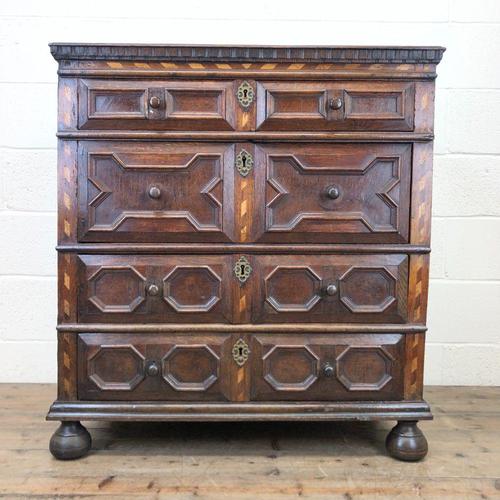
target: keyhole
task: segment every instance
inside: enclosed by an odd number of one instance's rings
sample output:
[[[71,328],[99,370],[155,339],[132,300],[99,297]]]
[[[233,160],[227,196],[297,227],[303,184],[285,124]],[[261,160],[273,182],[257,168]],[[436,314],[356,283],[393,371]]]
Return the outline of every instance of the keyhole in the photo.
[[[240,266],[240,273],[243,275],[245,272],[245,266],[246,265],[242,264]]]
[[[243,168],[246,168],[246,164],[247,160],[246,156],[242,156],[242,160]]]
[[[247,89],[243,89],[243,95],[246,100],[248,92],[248,91]]]
[[[238,349],[239,356],[242,357],[243,355],[243,349],[244,348],[240,347]]]

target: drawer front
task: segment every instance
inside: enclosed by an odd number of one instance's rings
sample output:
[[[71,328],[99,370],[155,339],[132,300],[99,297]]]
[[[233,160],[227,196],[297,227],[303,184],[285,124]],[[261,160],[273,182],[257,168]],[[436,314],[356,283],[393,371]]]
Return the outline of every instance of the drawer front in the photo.
[[[388,82],[340,82],[336,83],[320,82],[260,82],[257,87],[257,130],[297,130],[312,131],[316,130],[327,131],[331,130],[378,131],[411,131],[414,127],[415,90],[414,83]]]
[[[78,158],[78,239],[83,242],[236,242],[240,234],[235,221],[235,188],[241,176],[235,173],[235,146],[226,144],[180,143],[101,142],[80,142]],[[338,242],[399,243],[408,241],[411,158],[411,144],[319,144],[303,145],[277,144],[255,146],[255,164],[252,171],[254,199],[250,205],[252,212],[253,240],[260,242]]]
[[[128,81],[81,80],[79,84],[79,129],[160,130],[231,130],[235,128],[234,82],[219,81]]]
[[[254,292],[253,323],[313,322],[340,323],[404,323],[407,317],[407,297],[408,257],[404,255],[342,255],[320,256],[310,255],[301,257],[282,255],[271,255],[255,257],[256,272],[253,280]]]
[[[222,334],[192,335],[124,334],[80,334],[78,340],[78,398],[85,400],[122,400],[225,401],[229,399],[229,377],[231,344],[229,335]]]
[[[193,323],[208,322],[227,323],[231,321],[230,284],[233,280],[231,276],[231,257],[223,255],[216,256],[80,255],[78,259],[78,279],[79,283],[78,304],[78,321],[100,323],[119,322],[142,323]]]
[[[79,240],[85,242],[172,242],[179,241],[202,242],[222,242],[231,240],[232,227],[233,193],[234,147],[223,144],[180,144],[150,143],[82,142],[79,147],[78,164],[78,182]]]
[[[260,168],[256,169],[256,206],[259,214],[254,223],[258,242],[282,242],[399,243],[408,241],[411,164],[411,144],[319,144],[297,145],[278,144],[274,145],[259,145],[256,149],[257,164]]]
[[[403,398],[403,367],[404,345],[403,336],[398,334],[354,334],[350,335],[304,334],[262,334],[254,336],[251,343],[252,363],[251,399],[256,401],[291,400],[303,401],[308,400],[340,401],[359,400],[399,400]]]

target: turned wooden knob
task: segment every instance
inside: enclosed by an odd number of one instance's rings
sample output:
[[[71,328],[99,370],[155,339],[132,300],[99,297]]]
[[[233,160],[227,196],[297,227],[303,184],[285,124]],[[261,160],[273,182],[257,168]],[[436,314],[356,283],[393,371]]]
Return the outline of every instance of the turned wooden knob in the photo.
[[[158,286],[154,284],[150,284],[147,288],[147,292],[149,295],[154,296],[158,295],[159,291],[159,287]]]
[[[146,369],[146,372],[148,376],[157,376],[159,373],[159,368],[156,362],[153,361],[149,363]]]
[[[326,363],[323,368],[323,373],[325,377],[331,378],[334,374],[335,371],[333,366],[329,363]]]
[[[336,294],[338,290],[336,285],[334,284],[330,284],[326,287],[326,291],[327,295],[332,296]]]
[[[332,110],[337,110],[341,108],[343,104],[341,99],[339,98],[333,98],[329,100],[329,108]]]
[[[150,98],[149,103],[150,107],[155,109],[159,108],[161,104],[161,100],[159,97],[155,96],[154,96]]]
[[[151,186],[148,193],[149,195],[152,199],[156,199],[160,198],[161,194],[161,191],[159,187],[155,186]]]
[[[332,185],[332,186],[327,187],[326,192],[327,196],[331,199],[336,199],[339,197],[340,193],[339,188],[336,186]]]

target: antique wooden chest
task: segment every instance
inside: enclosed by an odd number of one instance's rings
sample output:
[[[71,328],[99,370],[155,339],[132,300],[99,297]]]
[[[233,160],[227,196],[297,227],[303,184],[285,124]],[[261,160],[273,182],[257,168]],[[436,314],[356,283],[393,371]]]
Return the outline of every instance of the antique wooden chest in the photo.
[[[51,44],[51,52],[59,63],[58,162],[59,194],[58,245],[58,396],[46,418],[62,421],[49,446],[56,458],[76,458],[88,452],[92,439],[79,420],[213,421],[218,420],[397,420],[387,439],[388,452],[399,459],[416,460],[426,455],[427,443],[416,421],[432,418],[422,390],[430,241],[434,82],[443,47],[280,47]]]

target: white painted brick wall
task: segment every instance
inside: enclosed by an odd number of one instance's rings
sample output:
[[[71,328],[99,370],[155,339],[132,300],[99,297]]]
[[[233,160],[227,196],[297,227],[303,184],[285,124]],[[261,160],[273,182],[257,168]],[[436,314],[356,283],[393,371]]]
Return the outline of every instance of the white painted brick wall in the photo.
[[[56,258],[55,253],[56,211],[56,66],[46,45],[51,41],[264,44],[346,44],[445,45],[448,49],[440,66],[437,84],[433,243],[426,371],[427,384],[500,384],[500,63],[500,2],[496,0],[423,0],[417,3],[398,0],[352,0],[341,5],[330,0],[286,1],[252,0],[251,9],[233,0],[168,2],[151,0],[143,10],[133,0],[85,1],[84,10],[79,2],[22,0],[0,3],[0,228],[0,381],[54,382],[56,369],[55,323],[56,319]]]

